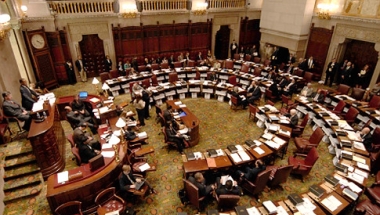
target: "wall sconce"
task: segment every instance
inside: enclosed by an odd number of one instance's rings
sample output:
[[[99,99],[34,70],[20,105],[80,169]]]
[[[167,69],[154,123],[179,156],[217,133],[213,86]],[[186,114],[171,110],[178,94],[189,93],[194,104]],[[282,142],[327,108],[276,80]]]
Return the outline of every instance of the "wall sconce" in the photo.
[[[98,93],[99,95],[98,84],[100,83],[96,77],[95,76],[92,82],[92,83],[95,87],[97,95]]]
[[[22,19],[26,18],[27,16],[27,10],[28,10],[27,6],[23,5],[20,7],[20,8],[22,12],[21,16],[22,14]]]
[[[124,4],[123,7],[122,11],[125,11],[121,13],[121,16],[124,18],[136,18],[137,14],[137,9],[136,4]]]
[[[330,4],[326,4],[320,3],[322,4],[318,4],[317,7],[318,11],[317,12],[318,18],[322,19],[326,19],[329,20],[331,18],[330,13],[331,10],[336,7],[336,5]]]
[[[197,4],[195,8],[195,10],[193,10],[193,13],[196,15],[205,15],[207,10],[208,4],[207,2],[201,3],[202,2],[198,3]]]
[[[10,15],[8,14],[0,14],[0,41],[2,41],[7,38],[8,35],[10,30],[11,30],[11,27],[9,23],[10,19]]]
[[[108,90],[110,89],[109,85],[106,84],[108,83],[104,83],[102,86],[102,90],[104,91],[106,99],[107,97],[108,99]]]

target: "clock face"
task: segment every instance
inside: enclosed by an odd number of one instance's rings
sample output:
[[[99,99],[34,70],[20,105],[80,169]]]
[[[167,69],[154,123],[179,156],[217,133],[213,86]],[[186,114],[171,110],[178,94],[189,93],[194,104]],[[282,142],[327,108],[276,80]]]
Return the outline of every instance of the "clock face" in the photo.
[[[31,39],[31,43],[34,48],[39,49],[44,48],[45,46],[45,41],[44,37],[40,34],[36,34],[32,36]]]

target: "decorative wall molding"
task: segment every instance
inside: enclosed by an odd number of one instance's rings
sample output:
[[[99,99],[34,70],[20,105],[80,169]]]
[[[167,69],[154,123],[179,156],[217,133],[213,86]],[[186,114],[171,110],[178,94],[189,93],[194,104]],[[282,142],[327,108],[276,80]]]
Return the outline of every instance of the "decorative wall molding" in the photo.
[[[260,28],[260,32],[263,33],[269,34],[281,37],[283,37],[294,40],[307,40],[309,35],[307,34],[303,35],[299,35],[291,34],[283,32],[271,30],[270,29]]]
[[[331,20],[340,20],[353,21],[358,22],[371,23],[380,24],[380,19],[373,18],[369,18],[353,16],[337,15],[331,15]],[[315,16],[313,17],[317,17],[319,16]]]
[[[342,39],[344,41],[345,38],[354,39],[370,42],[376,43],[380,43],[380,39],[379,32],[377,29],[373,29],[357,26],[342,24],[337,24],[336,27],[335,36],[341,44]]]
[[[97,34],[101,40],[110,39],[110,35],[109,34],[110,30],[108,25],[109,24],[100,22],[95,22],[97,23],[69,23],[68,26],[69,32],[71,36],[72,40],[72,42],[78,42],[82,40],[82,35]]]

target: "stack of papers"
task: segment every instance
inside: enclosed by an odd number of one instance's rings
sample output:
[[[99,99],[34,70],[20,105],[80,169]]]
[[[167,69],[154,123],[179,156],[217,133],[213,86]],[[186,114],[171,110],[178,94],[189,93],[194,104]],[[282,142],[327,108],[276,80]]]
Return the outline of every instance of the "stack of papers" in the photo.
[[[101,154],[104,155],[102,156],[106,158],[110,158],[114,157],[115,153],[115,151],[102,151]]]
[[[356,173],[348,173],[347,178],[348,178],[359,183],[363,183],[364,179],[364,177]]]
[[[248,208],[246,209],[249,215],[261,215],[261,214],[257,208],[255,207],[250,207],[252,208]]]
[[[254,150],[255,151],[260,155],[265,153],[266,152],[259,147],[255,147]]]
[[[224,154],[223,150],[221,149],[217,149],[216,151],[218,156],[223,156]]]
[[[267,133],[265,133],[261,136],[264,138],[268,140],[271,140],[273,138],[273,134]]]
[[[151,168],[149,164],[147,163],[144,164],[140,166],[139,167],[140,171],[143,172]]]
[[[195,152],[193,153],[195,158],[196,159],[201,159],[203,157],[201,152]]]
[[[229,180],[234,181],[232,177],[228,175],[221,176],[221,177],[220,181],[221,179],[220,183],[223,185],[225,185],[225,183]]]
[[[286,136],[290,136],[290,131],[285,131],[280,129],[279,132],[279,134],[286,135]]]
[[[308,214],[306,215],[316,214],[313,212],[316,208],[316,206],[312,204],[310,200],[307,198],[303,198],[303,202],[296,205],[297,210],[302,214]]]
[[[354,183],[353,182],[349,182],[348,185],[349,188],[353,191],[357,193],[363,192],[362,191],[362,189]]]
[[[280,145],[270,140],[268,140],[264,143],[267,145],[272,148],[277,149],[281,146]]]
[[[281,206],[278,206],[277,209],[277,215],[288,215],[288,214],[285,209]]]
[[[274,142],[280,145],[283,145],[287,142],[282,139],[278,137],[274,137],[273,140]]]
[[[179,105],[183,103],[180,101],[178,101],[173,103],[176,105]]]
[[[59,172],[57,175],[58,183],[60,183],[58,184],[63,183],[69,180],[68,175],[68,171],[63,171],[65,172]]]
[[[327,207],[330,211],[335,211],[342,203],[332,195],[324,199],[321,203]]]
[[[147,133],[145,132],[141,132],[136,135],[140,138],[138,139],[141,139],[147,138]]]
[[[244,151],[238,151],[239,156],[240,156],[243,161],[247,161],[251,159],[250,158],[248,154],[243,150]]]
[[[272,214],[277,213],[277,208],[272,201],[264,201],[263,204],[264,208],[265,207],[269,214]]]
[[[368,165],[366,164],[360,163],[362,162],[357,162],[357,166],[362,169],[369,171],[370,170]]]
[[[366,164],[366,163],[365,159],[357,156],[353,156],[353,160],[361,163]]]
[[[237,163],[241,162],[242,160],[238,154],[236,153],[232,153],[231,156],[234,162]]]

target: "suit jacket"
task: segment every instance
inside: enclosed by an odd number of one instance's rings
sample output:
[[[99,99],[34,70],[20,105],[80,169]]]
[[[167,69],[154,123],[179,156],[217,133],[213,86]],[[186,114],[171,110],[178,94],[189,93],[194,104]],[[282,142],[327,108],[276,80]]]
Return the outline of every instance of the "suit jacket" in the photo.
[[[201,60],[199,61],[203,60],[201,55],[198,55],[196,59],[197,60]]]
[[[96,156],[97,154],[92,147],[86,144],[78,144],[77,146],[79,150],[79,153],[81,160],[82,163],[88,163],[90,159]]]
[[[250,181],[253,182],[256,180],[258,174],[266,169],[266,167],[264,164],[262,167],[256,168],[252,168],[246,167],[246,172],[244,174],[245,178]]]
[[[80,111],[85,110],[85,106],[84,102],[80,100],[76,101],[74,100],[71,104],[72,110],[75,111]]]
[[[211,186],[210,185],[206,185],[206,181],[205,180],[202,182],[197,182],[194,177],[189,177],[189,181],[193,183],[198,189],[199,195],[201,197],[205,196],[211,192],[212,190]]]
[[[105,59],[105,67],[106,71],[108,71],[112,70],[112,63],[111,59]]]
[[[78,60],[76,60],[75,63],[76,66],[78,71],[82,71],[83,69],[83,60]],[[80,61],[82,62],[82,66],[80,62]]]
[[[74,143],[78,145],[82,144],[86,141],[87,141],[89,137],[87,136],[86,136],[85,132],[84,132],[78,127],[74,129],[73,134],[73,139]]]
[[[294,116],[290,116],[290,114],[286,114],[285,116],[289,117],[290,121],[290,126],[293,128],[298,125],[298,120],[299,122],[298,116],[296,113]]]
[[[3,110],[5,115],[7,116],[11,116],[19,118],[18,117],[18,116],[23,115],[23,111],[26,110],[21,106],[13,101],[5,100],[3,102]]]
[[[75,114],[74,111],[72,111],[68,113],[67,112],[66,117],[70,124],[76,128],[77,126],[78,128],[79,123],[82,122],[83,118],[82,117],[81,118],[79,114]]]
[[[226,185],[219,184],[218,188],[216,189],[216,193],[218,196],[221,195],[240,195],[240,191],[238,187],[234,186],[233,186],[231,190],[227,190],[225,186]]]
[[[235,43],[231,43],[230,47],[231,53],[235,54],[235,52],[236,54],[238,49],[238,45],[235,41]],[[233,49],[233,47],[235,44],[235,49]]]
[[[268,73],[268,75],[264,78],[267,78],[269,80],[275,80],[276,78],[276,74],[274,73],[272,74]]]
[[[255,88],[251,88],[248,92],[248,93],[252,93],[253,94],[249,97],[254,100],[255,100],[261,97],[261,92],[260,87],[256,86]],[[251,91],[253,92],[250,92]]]
[[[217,80],[217,75],[216,74],[212,74],[209,76],[209,80],[213,81]]]
[[[372,148],[372,144],[373,140],[371,133],[369,133],[364,136],[362,136],[362,141],[364,145],[369,152],[371,152]]]
[[[309,70],[313,69],[314,65],[314,61],[312,59],[310,62],[309,58],[306,62],[307,64],[307,69]]]
[[[308,88],[306,85],[301,91],[300,95],[308,97],[312,96],[313,93],[313,89],[312,88]],[[304,92],[306,92],[306,95],[304,95]]]
[[[306,70],[308,70],[308,61],[306,60],[302,62],[298,65],[299,68],[305,71]]]
[[[22,98],[22,106],[27,110],[32,110],[34,102],[35,102],[32,97],[32,95],[38,97],[38,95],[35,91],[24,85],[21,85],[20,88],[20,90]]]
[[[177,135],[176,137],[177,133],[174,129],[175,128],[169,129],[171,128],[165,128],[166,133],[168,140],[169,141],[170,141],[174,142],[178,140],[180,138],[178,137]]]
[[[230,95],[231,94],[233,96],[237,98],[238,105],[240,105],[242,103],[242,99],[238,93],[234,91],[231,91]]]
[[[163,115],[164,117],[167,122],[172,120],[173,118],[172,114],[167,110],[164,110]]]
[[[128,176],[123,173],[121,175],[119,179],[120,190],[125,191],[129,190],[131,185],[133,185],[136,181],[136,180],[133,174],[132,173],[131,171],[128,175]],[[128,177],[129,175],[129,179]]]
[[[291,95],[297,90],[297,86],[296,83],[294,83],[290,82],[286,87],[287,89],[287,93],[288,91],[289,95]]]
[[[277,84],[274,82],[271,86],[270,84],[269,90],[273,91],[272,92],[272,95],[277,97],[279,93],[278,90]]]
[[[348,69],[347,66],[343,71],[342,75],[345,77],[343,78],[347,80],[351,78],[353,69],[351,65]]]
[[[280,82],[279,84],[280,88],[285,88],[289,83],[289,81],[285,78],[283,78]]]
[[[326,68],[326,73],[332,74],[336,74],[337,70],[338,72],[339,67],[337,63],[335,61],[334,65],[331,61],[328,65],[327,70]]]

